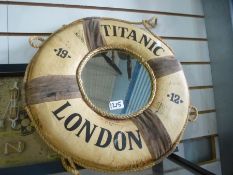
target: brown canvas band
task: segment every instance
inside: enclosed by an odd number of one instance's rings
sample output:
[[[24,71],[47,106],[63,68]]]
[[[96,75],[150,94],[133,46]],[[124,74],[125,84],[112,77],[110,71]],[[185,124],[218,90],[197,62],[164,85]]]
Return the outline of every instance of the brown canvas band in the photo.
[[[97,18],[86,18],[83,22],[83,26],[86,42],[87,46],[90,51],[96,49],[96,48],[106,46],[105,41],[101,34],[99,24],[99,19]]]
[[[164,58],[160,58],[152,59],[147,62],[150,66],[152,69],[154,73],[156,78],[159,78],[179,71],[182,70],[181,64],[180,64],[178,60],[173,57],[162,57]]]
[[[34,80],[28,81],[25,85],[26,97],[26,101],[29,105],[41,103],[46,102],[62,100],[67,99],[72,99],[81,97],[81,96],[78,85],[76,80],[76,76],[70,75],[54,75],[50,76],[45,76],[33,79]]]
[[[150,152],[152,157],[155,159],[157,159],[161,157],[161,155],[164,155],[167,151],[171,149],[172,145],[172,142],[170,137],[166,129],[163,124],[160,120],[158,116],[149,109],[148,109],[138,116],[134,118],[131,119],[138,128],[143,137],[146,144]]]

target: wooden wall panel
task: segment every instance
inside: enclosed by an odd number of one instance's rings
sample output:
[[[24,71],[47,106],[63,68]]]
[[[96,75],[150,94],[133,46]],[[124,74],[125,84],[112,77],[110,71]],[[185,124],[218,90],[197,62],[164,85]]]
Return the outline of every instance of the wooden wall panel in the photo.
[[[33,56],[37,49],[31,48],[32,47],[28,44],[28,40],[29,36],[10,36],[9,39],[9,48],[10,52],[9,55],[10,62],[11,64],[24,63],[28,63],[29,61]],[[189,86],[197,86],[212,85],[211,74],[209,65],[183,65],[183,66],[187,80],[188,80]],[[182,49],[181,47],[177,47],[175,51],[181,52],[177,49]],[[184,61],[188,61],[190,60],[186,60]]]
[[[220,155],[219,142],[219,137],[215,137],[215,141],[216,145],[215,143],[216,149],[216,159],[219,160],[220,160]]]
[[[109,0],[104,2],[104,4],[102,0],[94,0],[96,1],[90,0],[78,0],[80,1],[74,0],[49,0],[51,1],[45,0],[39,0],[41,1],[35,0],[27,0],[27,2],[31,2],[50,3],[66,4],[73,5],[81,5],[88,6],[107,7],[120,8],[133,9],[143,10],[156,11],[160,11],[178,13],[190,14],[199,15],[203,15],[203,10],[201,0],[186,0],[182,3],[178,0],[155,0],[157,1],[151,0],[146,0],[148,1],[140,0],[135,1],[129,0],[116,0],[118,1],[113,0]],[[14,1],[21,2],[25,2],[25,0],[16,0]]]
[[[29,63],[29,62],[38,49],[33,48],[30,46],[28,41],[29,37],[30,36],[10,36],[9,39],[9,51],[10,49],[9,56],[9,63],[12,64]]]
[[[191,105],[196,106],[199,111],[210,110],[215,109],[214,98],[213,88],[209,88],[207,89],[199,89],[191,90],[190,93]]]
[[[73,21],[84,17],[97,16],[102,16],[123,19],[133,21],[140,21],[143,19],[147,19],[153,16],[153,14],[140,13],[122,12],[102,10],[96,10],[60,8],[41,7],[23,6],[11,5],[8,7],[9,25],[9,32],[40,32],[52,32],[56,30],[65,24],[68,24]],[[184,17],[178,16],[156,15],[158,18],[158,25],[155,29],[151,30],[158,35],[165,36],[186,37],[190,37],[205,38],[206,34],[204,20],[203,18]],[[17,16],[17,20],[15,20],[15,16]]]
[[[187,79],[189,87],[190,86],[205,86],[212,85],[212,83],[211,68],[209,64],[205,65],[184,65],[183,68],[185,75]]]
[[[6,36],[1,36],[0,39],[0,64],[8,64],[8,37]]]
[[[166,174],[173,173],[178,170],[180,169],[184,169],[182,167],[178,165],[166,158],[167,159],[164,159],[163,163],[164,173]],[[180,156],[180,154],[183,154],[179,152],[181,151],[174,153]],[[182,145],[184,144],[179,144],[179,146]],[[182,149],[181,152],[183,151]]]
[[[7,6],[5,5],[0,5],[0,32],[7,32]]]
[[[181,61],[194,62],[206,62],[210,61],[207,41],[202,41],[184,40],[166,40],[165,38],[165,41],[174,51],[176,58]]]
[[[202,167],[216,174],[217,175],[221,175],[222,174],[221,169],[221,165],[220,161],[217,161],[215,162],[203,165]]]
[[[215,162],[210,163],[200,166],[216,174],[217,175],[221,175],[221,166],[219,161],[215,161]],[[182,175],[192,175],[194,174],[184,169],[178,169],[174,171],[171,171],[164,174],[167,175],[175,175],[173,174]]]
[[[199,115],[198,119],[194,122],[189,122],[187,127],[184,133],[182,140],[193,138],[202,137],[202,136],[211,135],[217,134],[216,123],[216,113],[206,113],[208,114],[203,114]]]
[[[164,41],[169,44],[175,53],[176,54],[176,58],[180,61],[189,62],[196,62],[209,61],[208,52],[207,42],[205,41],[195,41],[175,40],[168,40],[168,39]],[[28,63],[31,58],[35,52],[37,50],[29,46],[28,41],[29,36],[9,36],[10,59],[10,63]]]
[[[169,160],[170,159],[164,159],[163,164],[163,166],[165,174],[168,173],[169,173],[173,172],[175,174],[176,171],[183,169],[183,168]],[[182,142],[177,146],[178,150],[179,151],[173,152],[176,154],[180,156],[185,158],[184,151],[184,146]],[[212,163],[216,164],[215,163],[219,161],[219,157],[218,152],[219,152],[218,147],[218,137],[216,136],[214,137],[215,141],[214,141],[216,153],[217,157],[216,155],[216,160],[212,162]],[[201,163],[202,167],[208,167],[208,169],[214,172],[217,172],[213,170],[213,166],[210,166],[211,162],[207,162],[205,163]],[[222,174],[220,173],[218,174],[216,175],[218,175]],[[218,168],[219,168],[219,166],[215,167]],[[201,138],[196,138],[199,139]]]

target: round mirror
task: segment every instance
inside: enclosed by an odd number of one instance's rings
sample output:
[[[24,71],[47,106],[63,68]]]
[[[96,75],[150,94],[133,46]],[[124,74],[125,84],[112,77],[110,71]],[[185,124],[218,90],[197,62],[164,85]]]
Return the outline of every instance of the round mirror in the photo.
[[[113,50],[105,50],[97,53],[87,60],[81,72],[81,80],[83,93],[87,100],[91,105],[95,109],[99,112],[106,115],[114,116],[114,118],[126,118],[135,114],[138,114],[138,112],[147,107],[152,99],[152,93],[154,86],[152,82],[151,74],[148,70],[148,66],[142,63],[138,57],[130,53],[128,53],[122,50],[115,49]]]

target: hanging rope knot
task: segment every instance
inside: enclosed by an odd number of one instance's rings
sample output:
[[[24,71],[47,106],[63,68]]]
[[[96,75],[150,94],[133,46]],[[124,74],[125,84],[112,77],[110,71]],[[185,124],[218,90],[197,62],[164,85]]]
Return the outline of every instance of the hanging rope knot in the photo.
[[[41,46],[46,39],[40,36],[32,36],[30,37],[29,38],[29,43],[33,48],[37,48],[41,47]]]
[[[153,16],[155,17],[153,17],[148,20],[143,20],[142,23],[148,28],[154,28],[157,24],[157,17]]]
[[[198,111],[197,108],[191,105],[189,107],[189,119],[187,119],[191,122],[193,122],[197,119],[198,115]]]

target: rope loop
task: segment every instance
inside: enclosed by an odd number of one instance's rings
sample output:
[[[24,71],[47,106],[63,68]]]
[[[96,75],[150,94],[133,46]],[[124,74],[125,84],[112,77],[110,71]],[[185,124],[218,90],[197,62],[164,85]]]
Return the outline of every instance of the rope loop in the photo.
[[[63,166],[66,170],[74,175],[80,175],[79,171],[78,171],[76,166],[73,160],[70,158],[61,157],[61,161]]]
[[[29,44],[34,48],[40,48],[41,46],[45,40],[46,39],[40,36],[32,36],[30,37],[29,38]]]
[[[143,20],[142,22],[145,27],[151,29],[151,28],[155,28],[157,24],[157,17],[153,16],[155,17],[153,17],[148,20]]]
[[[151,17],[151,18],[147,20],[144,20],[137,22],[126,21],[129,22],[131,24],[140,25],[144,25],[144,26],[147,30],[153,28],[155,28],[157,24],[157,18],[158,17],[155,16]]]
[[[187,119],[191,122],[197,121],[196,120],[198,116],[198,112],[197,108],[191,105],[189,107],[189,119]]]

